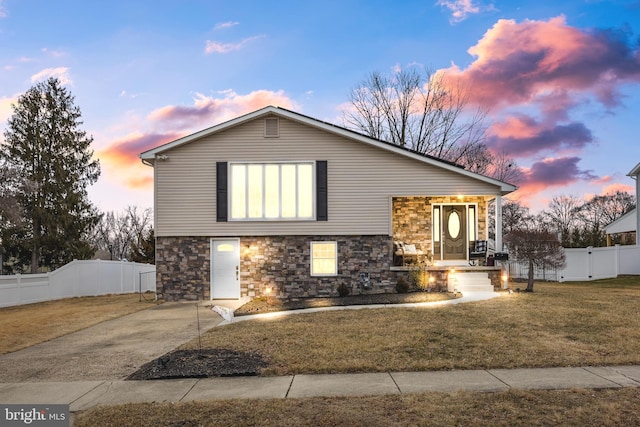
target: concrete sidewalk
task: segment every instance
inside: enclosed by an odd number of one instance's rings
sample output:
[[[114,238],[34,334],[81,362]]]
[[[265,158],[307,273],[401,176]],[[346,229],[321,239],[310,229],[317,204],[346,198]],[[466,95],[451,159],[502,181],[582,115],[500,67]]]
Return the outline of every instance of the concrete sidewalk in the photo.
[[[174,402],[256,398],[265,399],[278,399],[311,397],[385,395],[425,392],[450,392],[460,390],[479,392],[492,392],[512,389],[555,389],[640,387],[640,365],[627,366],[513,369],[378,373],[280,376],[274,377],[247,377],[138,381],[94,381],[30,383],[0,383],[0,401],[4,404],[69,404],[71,412],[82,411],[96,406],[143,402]]]

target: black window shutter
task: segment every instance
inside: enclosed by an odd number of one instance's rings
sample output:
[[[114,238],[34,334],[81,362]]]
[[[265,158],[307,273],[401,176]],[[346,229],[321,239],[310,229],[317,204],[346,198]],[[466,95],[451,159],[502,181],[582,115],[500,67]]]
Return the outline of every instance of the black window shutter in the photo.
[[[318,160],[316,163],[316,215],[317,221],[328,221],[328,195],[327,160]]]
[[[216,178],[217,196],[216,203],[217,209],[217,213],[216,222],[227,222],[228,201],[227,194],[227,162],[216,162]]]

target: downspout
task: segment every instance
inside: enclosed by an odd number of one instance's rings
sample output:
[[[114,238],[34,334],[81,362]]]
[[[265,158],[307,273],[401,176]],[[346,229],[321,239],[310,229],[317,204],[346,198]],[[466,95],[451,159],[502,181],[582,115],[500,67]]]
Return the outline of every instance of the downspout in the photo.
[[[502,233],[502,195],[496,195],[495,200],[495,248],[496,252],[503,252]]]
[[[636,181],[636,239],[636,246],[640,246],[640,241],[639,237],[640,231],[640,205],[639,207],[640,201],[640,187],[638,183],[638,175],[634,175],[630,177]]]

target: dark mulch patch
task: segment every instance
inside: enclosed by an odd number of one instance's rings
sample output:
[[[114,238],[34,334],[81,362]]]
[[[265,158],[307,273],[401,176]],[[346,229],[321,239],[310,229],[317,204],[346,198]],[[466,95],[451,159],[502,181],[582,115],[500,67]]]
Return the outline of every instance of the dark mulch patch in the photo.
[[[412,292],[408,293],[393,293],[358,295],[352,295],[341,297],[305,298],[294,300],[281,300],[274,297],[265,297],[257,298],[245,304],[234,311],[234,316],[239,316],[278,311],[322,307],[356,305],[389,304],[412,303],[450,299],[458,297],[450,293],[442,292]]]
[[[195,350],[175,350],[164,355],[159,358],[145,364],[137,371],[127,377],[126,380],[144,380],[190,378],[223,377],[234,376],[252,376],[259,375],[261,368],[267,367],[268,363],[257,353],[243,352],[226,349],[207,349]]]

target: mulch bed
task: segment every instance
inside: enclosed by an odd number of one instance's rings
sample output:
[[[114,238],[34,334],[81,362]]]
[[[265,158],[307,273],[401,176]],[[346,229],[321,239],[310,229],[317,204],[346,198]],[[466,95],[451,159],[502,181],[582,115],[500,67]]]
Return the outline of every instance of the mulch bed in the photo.
[[[243,352],[226,349],[205,349],[195,350],[175,350],[141,366],[139,370],[128,376],[125,380],[144,380],[215,377],[244,376],[252,376],[259,375],[261,368],[267,367],[268,363],[258,353]]]
[[[438,292],[411,292],[409,293],[395,293],[352,295],[341,297],[303,298],[296,300],[283,300],[273,297],[265,297],[257,298],[245,304],[234,311],[234,316],[239,316],[286,310],[293,310],[309,308],[337,306],[358,305],[387,304],[414,303],[454,298],[457,298],[451,294]]]

